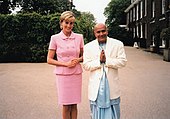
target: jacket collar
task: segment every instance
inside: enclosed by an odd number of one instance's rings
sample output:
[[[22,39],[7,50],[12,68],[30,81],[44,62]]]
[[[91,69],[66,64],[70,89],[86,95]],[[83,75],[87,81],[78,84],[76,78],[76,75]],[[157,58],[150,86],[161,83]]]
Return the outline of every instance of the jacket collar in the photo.
[[[108,45],[106,44],[110,44],[108,43],[109,41],[109,37],[107,37],[107,40],[105,44]],[[98,39],[95,39],[95,42],[99,45]]]
[[[112,44],[110,44],[110,40],[109,39],[111,38],[107,37],[106,47],[105,51],[106,55],[109,55],[110,54],[109,50]],[[100,52],[98,39],[95,39],[95,46],[93,46],[97,48],[95,49],[99,49],[96,51]]]
[[[74,40],[75,39],[75,35],[74,32],[71,32],[71,34],[68,38],[63,32],[62,30],[60,33],[62,39],[65,40]]]

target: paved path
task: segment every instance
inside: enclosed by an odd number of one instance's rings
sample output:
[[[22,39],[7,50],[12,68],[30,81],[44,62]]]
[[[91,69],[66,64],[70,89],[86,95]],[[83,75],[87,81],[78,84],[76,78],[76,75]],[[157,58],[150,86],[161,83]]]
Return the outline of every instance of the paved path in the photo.
[[[148,52],[143,51],[132,47],[126,47],[126,51],[128,60],[128,65],[124,68],[120,69],[120,73],[119,73],[121,81],[122,96],[121,101],[121,119],[170,119],[170,72],[170,62],[166,62],[162,60],[162,56]],[[61,110],[57,103],[56,91],[55,84],[55,77],[52,73],[54,67],[49,65],[45,63],[1,63],[0,66],[0,119],[61,119]],[[87,97],[87,82],[88,72],[84,71],[83,76],[83,88],[82,103],[78,106],[79,112],[78,119],[90,119],[89,110],[89,103]]]

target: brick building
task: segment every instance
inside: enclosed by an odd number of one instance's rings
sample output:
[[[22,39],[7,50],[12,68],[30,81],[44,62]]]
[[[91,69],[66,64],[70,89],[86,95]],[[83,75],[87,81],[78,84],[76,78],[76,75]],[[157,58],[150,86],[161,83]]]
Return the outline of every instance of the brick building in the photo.
[[[127,15],[127,29],[131,31],[133,34],[133,40],[137,41],[140,48],[141,47],[146,48],[151,50],[153,48],[157,49],[157,51],[161,51],[161,49],[165,47],[165,43],[160,37],[160,32],[163,31],[161,30],[170,26],[170,21],[169,23],[170,17],[170,11],[169,13],[170,7],[170,0],[131,0],[131,4],[130,5],[125,11]]]

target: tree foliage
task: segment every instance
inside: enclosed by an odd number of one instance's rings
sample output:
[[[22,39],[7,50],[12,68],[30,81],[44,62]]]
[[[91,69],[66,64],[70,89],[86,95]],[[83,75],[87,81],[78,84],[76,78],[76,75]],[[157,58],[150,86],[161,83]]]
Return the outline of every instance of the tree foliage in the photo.
[[[43,15],[52,14],[58,12],[62,12],[70,9],[70,6],[71,4],[69,0],[1,0],[0,7],[0,13],[3,14],[10,14],[12,10],[13,10],[18,7],[20,7],[20,11],[18,12],[26,13],[30,13],[35,12]]]
[[[126,44],[131,44],[129,43],[128,42],[131,37],[129,34],[129,33],[124,27],[120,27],[120,25],[125,25],[126,23],[126,15],[124,11],[130,4],[130,0],[111,0],[111,1],[105,9],[104,14],[105,15],[107,19],[106,18],[106,23],[108,27],[109,31],[109,36],[112,37],[113,37],[122,41]]]
[[[19,3],[20,7],[21,5],[21,11],[19,12],[26,13],[30,13],[35,12],[43,15],[52,14],[58,12],[62,12],[69,9],[69,4],[71,3],[67,0],[44,0],[46,1],[42,0],[20,0]]]
[[[62,30],[60,28],[59,21],[60,13],[53,14],[47,15],[40,15],[40,14],[33,12],[35,13],[27,13],[29,14],[24,13],[13,15],[6,15],[0,14],[0,62],[46,62],[46,59],[48,47],[50,40],[51,35],[58,33]],[[84,13],[80,14],[80,17],[77,11],[76,16],[76,22],[73,30],[75,32],[83,34],[86,43],[87,42],[92,39],[92,30],[94,22],[94,18],[92,14]]]
[[[0,3],[0,13],[3,14],[10,14],[11,12],[10,8],[11,9],[13,5],[13,2],[10,0],[1,0]]]
[[[0,40],[0,62],[46,62],[47,51],[51,35],[55,34],[61,31],[59,24],[59,17],[62,12],[70,9],[70,4],[69,0],[49,0],[45,1],[41,0],[4,0],[0,4]],[[86,43],[90,41],[94,38],[93,33],[93,27],[96,21],[93,14],[84,12],[77,11],[76,9],[72,9],[76,17],[75,25],[73,31],[79,33],[83,34],[85,42]],[[21,7],[20,11],[16,14],[10,14],[12,10],[17,7]]]
[[[119,24],[125,24],[126,22],[126,15],[124,11],[130,4],[130,0],[111,0],[111,1],[105,9],[104,14],[107,18],[106,23],[109,24],[115,22],[117,22]]]
[[[33,14],[27,14],[7,15],[0,15],[0,62],[12,62],[10,61],[17,62],[38,62],[45,61],[46,59],[47,48],[51,33],[55,33],[48,27],[50,27],[51,17],[46,16],[42,16],[36,13],[31,13]]]
[[[79,32],[82,33],[85,39],[85,43],[89,42],[89,41],[93,40],[94,36],[93,35],[93,28],[96,22],[94,17],[91,13],[87,12],[83,12],[82,11],[81,16],[77,17],[75,30],[77,31],[75,32]]]

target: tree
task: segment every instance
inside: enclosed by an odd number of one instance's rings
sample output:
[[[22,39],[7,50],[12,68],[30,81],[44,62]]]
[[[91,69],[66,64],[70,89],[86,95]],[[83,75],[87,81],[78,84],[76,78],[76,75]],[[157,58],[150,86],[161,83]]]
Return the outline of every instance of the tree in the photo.
[[[107,18],[106,21],[107,27],[108,25],[109,36],[112,37],[116,38],[124,42],[124,41],[129,39],[126,39],[130,37],[127,37],[129,33],[127,32],[125,28],[119,26],[121,25],[125,25],[126,23],[126,15],[124,11],[130,4],[130,0],[111,0],[111,1],[105,9],[104,14],[106,17]]]
[[[111,1],[105,9],[104,14],[107,18],[106,22],[109,26],[110,23],[117,22],[119,24],[125,24],[126,22],[126,15],[124,11],[130,4],[130,0],[111,0]]]
[[[21,12],[25,13],[30,12],[28,13],[33,12],[35,12],[43,15],[52,14],[58,12],[62,12],[69,9],[69,4],[70,4],[69,0],[45,0],[47,1],[41,0],[20,0],[19,3],[22,8],[21,7]]]
[[[42,15],[52,14],[57,12],[61,13],[62,12],[70,9],[70,6],[71,4],[69,0],[44,0],[46,1],[42,0],[1,0],[0,3],[0,13],[3,14],[10,14],[16,7],[20,7],[21,8],[19,12],[26,13],[30,13],[34,12],[38,13]]]
[[[96,22],[94,17],[93,14],[92,14],[88,12],[82,12],[80,16],[78,17],[76,17],[76,26],[74,28],[76,29],[73,29],[77,32],[82,33],[85,39],[85,43],[89,42],[89,41],[93,40],[94,37],[93,32],[93,28]]]
[[[20,5],[17,3],[21,0],[0,0],[0,14],[8,14],[12,13],[12,9],[13,10]]]
[[[10,0],[1,0],[0,3],[0,13],[3,14],[7,14],[11,13],[10,8],[10,4],[11,4]]]

